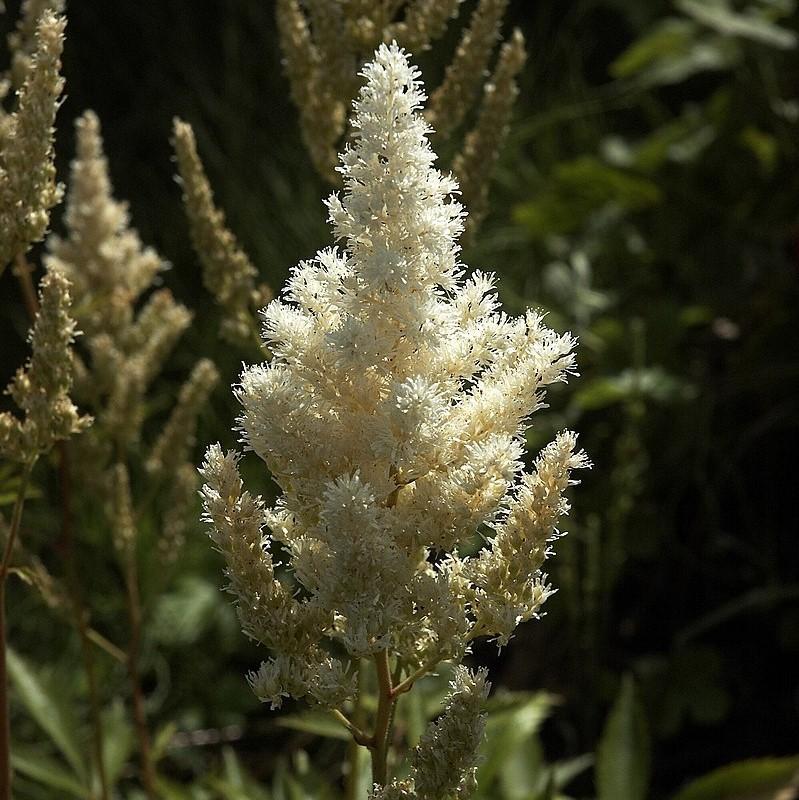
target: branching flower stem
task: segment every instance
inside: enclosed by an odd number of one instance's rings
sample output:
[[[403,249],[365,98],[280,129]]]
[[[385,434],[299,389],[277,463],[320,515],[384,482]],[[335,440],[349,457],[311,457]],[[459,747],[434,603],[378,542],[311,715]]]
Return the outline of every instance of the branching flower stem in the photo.
[[[379,690],[378,699],[378,707],[374,732],[370,745],[372,760],[372,766],[373,782],[381,786],[385,785],[387,781],[387,764],[389,737],[393,709],[396,699],[392,689],[392,684],[388,654],[388,650],[383,650],[374,655]]]
[[[89,614],[82,600],[78,575],[72,526],[71,477],[67,441],[59,441],[58,446],[63,555],[67,573],[68,593],[80,642],[83,662],[87,682],[92,730],[92,745],[100,787],[100,800],[108,800],[109,794],[104,758],[103,732],[98,691],[92,650],[90,646],[94,634],[95,643],[117,658],[121,652],[100,634],[88,627]],[[26,310],[33,323],[40,309],[32,277],[34,268],[22,254],[15,259],[14,273],[18,281]],[[118,650],[116,657],[111,648]]]

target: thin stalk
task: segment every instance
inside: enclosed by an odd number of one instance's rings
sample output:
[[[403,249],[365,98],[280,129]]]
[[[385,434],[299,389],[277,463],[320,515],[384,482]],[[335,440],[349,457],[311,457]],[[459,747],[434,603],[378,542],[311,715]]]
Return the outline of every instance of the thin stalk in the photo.
[[[409,691],[416,681],[433,671],[440,661],[435,661],[424,665],[399,683],[393,686],[392,695],[395,699],[400,695]]]
[[[87,628],[86,634],[87,639],[105,652],[121,664],[127,664],[127,655],[124,651],[93,628]]]
[[[15,542],[19,531],[27,488],[35,459],[25,466],[18,490],[6,543],[0,568],[0,800],[11,800],[10,727],[6,649],[5,588]]]
[[[130,624],[130,638],[128,646],[127,663],[132,696],[134,719],[139,745],[142,782],[148,800],[156,800],[155,775],[151,758],[150,739],[145,710],[143,693],[141,688],[139,672],[139,663],[141,639],[141,606],[137,573],[134,554],[130,552],[126,567],[126,580],[127,600]]]
[[[352,726],[362,739],[353,732],[352,739],[348,742],[347,753],[347,762],[349,767],[345,781],[345,800],[358,800],[358,789],[360,781],[360,756],[361,746],[368,746],[368,738],[363,736],[361,727],[362,723],[362,693],[362,661],[358,658],[356,670],[357,689],[352,716]]]
[[[62,531],[61,540],[67,575],[67,581],[75,624],[79,637],[89,696],[94,756],[100,784],[101,800],[108,800],[109,796],[103,753],[103,734],[98,691],[92,650],[89,644],[88,615],[82,600],[75,556],[74,538],[72,528],[71,481],[67,442],[63,441],[58,444]],[[33,323],[40,309],[32,276],[34,269],[22,253],[16,257],[13,271],[18,280],[25,307],[29,317]]]
[[[369,737],[359,728],[352,721],[347,718],[345,714],[338,709],[332,709],[331,712],[334,717],[343,725],[344,725],[351,734],[355,743],[364,746],[369,746],[371,742],[371,738]]]
[[[88,633],[88,613],[83,602],[76,561],[72,519],[71,486],[71,475],[68,445],[63,440],[59,445],[59,468],[62,524],[61,539],[70,597],[75,623],[79,637],[84,670],[87,682],[92,733],[92,746],[96,769],[100,784],[100,800],[109,800],[109,790],[104,759],[104,738],[100,708],[100,703],[94,661],[94,656]]]
[[[374,732],[370,749],[372,760],[372,774],[374,783],[382,786],[387,783],[388,768],[387,764],[389,744],[389,733],[395,699],[393,695],[388,650],[383,650],[374,655],[379,689],[378,706]]]

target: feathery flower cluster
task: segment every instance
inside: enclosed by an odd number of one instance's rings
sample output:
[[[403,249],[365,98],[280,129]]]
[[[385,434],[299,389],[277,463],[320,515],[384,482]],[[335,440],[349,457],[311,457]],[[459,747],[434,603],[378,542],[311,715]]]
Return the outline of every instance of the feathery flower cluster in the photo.
[[[459,178],[461,192],[469,211],[466,227],[470,233],[478,228],[487,211],[489,183],[484,177],[493,173],[509,129],[509,125],[514,104],[519,92],[516,80],[527,59],[523,34],[517,29],[508,41],[501,46],[496,66],[490,80],[483,87],[483,98],[475,125],[466,135],[462,149],[454,159],[453,170]]]
[[[395,40],[415,53],[426,49],[445,32],[450,20],[458,15],[460,0],[394,0],[390,3],[330,2],[323,0],[277,0],[277,19],[284,62],[294,101],[299,111],[302,135],[318,173],[332,182],[337,182],[336,153],[346,129],[348,108],[358,88],[357,70],[379,43]],[[479,0],[465,29],[441,86],[434,92],[426,115],[441,138],[450,138],[470,114],[497,43],[508,0]],[[525,59],[499,57],[494,78],[485,88],[485,97],[477,124],[456,163],[455,172],[461,182],[463,199],[469,211],[482,201],[482,186],[487,186],[505,136],[507,120],[518,92],[514,81]],[[485,130],[489,104],[496,108],[500,94],[507,111],[498,121],[494,135],[489,137]],[[518,30],[514,32],[514,51],[524,50],[523,38]],[[471,156],[478,140],[483,160]]]
[[[272,299],[272,292],[266,284],[256,285],[257,271],[226,225],[224,214],[215,204],[211,187],[198,154],[194,132],[189,124],[175,118],[173,125],[173,142],[183,194],[184,205],[189,222],[193,247],[202,265],[204,285],[224,310],[225,318],[221,327],[221,335],[234,342],[251,341],[257,334],[254,313]]]
[[[442,800],[446,798],[466,798],[474,791],[478,749],[484,735],[485,716],[481,709],[490,689],[485,669],[472,673],[460,664],[456,669],[446,698],[442,715],[432,723],[413,752],[409,777],[403,780],[395,780],[374,792],[372,800]]]
[[[69,396],[72,383],[72,355],[71,346],[76,333],[75,323],[70,316],[71,301],[68,281],[60,275],[48,275],[42,280],[38,314],[29,337],[33,354],[27,365],[19,369],[6,390],[25,415],[22,421],[7,411],[0,414],[0,455],[21,463],[32,464],[38,456],[50,450],[55,443],[85,429],[92,422],[89,417],[81,416]]]
[[[39,21],[48,10],[59,17],[65,13],[66,0],[23,0],[20,9],[20,14],[14,31],[8,34],[8,48],[11,55],[11,66],[5,82],[6,89],[18,89],[22,86],[30,68],[37,44],[36,34]]]
[[[143,245],[136,231],[130,228],[127,206],[114,199],[97,116],[90,110],[76,121],[77,155],[72,163],[65,219],[68,236],[48,238],[47,272],[68,277],[74,288],[76,318],[85,332],[86,361],[76,360],[76,392],[95,413],[98,422],[79,445],[86,450],[85,479],[92,481],[105,497],[110,517],[116,521],[116,540],[121,552],[130,552],[134,524],[127,463],[129,452],[138,447],[147,404],[147,392],[177,341],[191,321],[191,313],[164,288],[151,293],[139,308],[140,300],[166,265],[154,250]],[[179,540],[196,487],[196,478],[187,481],[197,418],[219,376],[209,360],[200,360],[181,391],[176,406],[150,452],[147,467],[151,475],[169,490],[169,520],[165,520],[169,542]],[[177,520],[181,510],[184,514],[182,525]]]
[[[90,337],[102,332],[116,331],[130,326],[133,314],[133,304],[165,266],[153,249],[143,248],[138,234],[129,228],[128,206],[113,199],[107,161],[104,155],[99,121],[95,113],[87,110],[76,122],[76,157],[72,165],[69,196],[65,216],[65,224],[69,234],[66,240],[53,235],[48,242],[48,268],[62,272],[71,280],[79,304],[76,310],[86,334]]]
[[[32,244],[43,239],[48,226],[50,209],[60,201],[62,190],[55,180],[53,126],[64,82],[59,73],[64,39],[65,19],[47,10],[37,22],[35,52],[30,58],[18,96],[17,106],[13,113],[5,115],[0,120],[0,273],[15,258],[24,254]]]
[[[398,45],[382,45],[362,73],[367,80],[355,104],[352,142],[340,158],[345,191],[328,199],[329,217],[341,248],[325,249],[293,271],[283,297],[264,309],[264,339],[274,355],[271,362],[246,368],[236,393],[244,409],[239,421],[245,444],[264,460],[283,493],[271,509],[245,490],[237,469],[238,455],[211,446],[202,469],[206,515],[214,542],[223,554],[244,630],[274,653],[250,679],[260,698],[278,707],[284,697],[305,697],[333,709],[356,691],[351,659],[390,658],[392,675],[407,685],[443,660],[459,661],[477,635],[508,641],[518,623],[535,615],[549,592],[540,569],[568,504],[564,497],[571,470],[588,465],[573,433],[565,432],[542,451],[531,474],[523,471],[523,435],[531,414],[543,405],[544,388],[574,372],[573,338],[549,330],[535,311],[515,320],[501,312],[492,276],[477,272],[465,277],[457,244],[464,217],[455,180],[434,169],[418,73]],[[439,750],[460,747],[458,781],[469,765],[465,718],[455,712],[429,734]],[[415,797],[433,798],[455,789],[429,765],[427,738],[416,761]],[[482,678],[459,674],[454,698],[482,695]],[[288,555],[292,583],[276,578],[273,557],[278,547]],[[475,556],[461,555],[483,535],[486,547]]]
[[[426,114],[428,120],[438,134],[446,136],[459,126],[472,104],[484,77],[493,49],[499,37],[500,26],[509,0],[486,0],[477,6],[468,26],[464,32],[451,63],[447,66],[443,82],[431,95]]]

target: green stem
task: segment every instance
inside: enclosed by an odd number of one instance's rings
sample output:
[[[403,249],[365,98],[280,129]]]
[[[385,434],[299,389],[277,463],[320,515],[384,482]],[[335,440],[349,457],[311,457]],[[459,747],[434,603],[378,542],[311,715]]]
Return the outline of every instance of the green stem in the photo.
[[[381,786],[387,784],[388,762],[389,734],[395,697],[392,688],[388,651],[382,650],[374,656],[377,673],[379,692],[377,713],[374,732],[371,745],[372,768],[373,782]]]
[[[10,727],[6,649],[5,589],[15,542],[19,531],[27,488],[35,460],[34,458],[24,469],[13,510],[11,523],[0,566],[0,800],[11,800]]]
[[[139,673],[139,664],[142,626],[141,621],[141,604],[135,560],[135,553],[130,553],[126,570],[126,584],[130,625],[130,636],[127,661],[132,698],[134,719],[139,745],[140,762],[142,771],[141,780],[148,800],[156,800],[155,774],[150,753],[150,739]]]
[[[109,800],[109,787],[105,768],[104,749],[104,736],[101,715],[101,708],[92,648],[88,634],[89,626],[88,622],[89,616],[83,601],[76,559],[72,520],[72,486],[68,444],[63,440],[59,445],[59,466],[62,526],[61,537],[72,609],[79,638],[88,691],[94,760],[100,785],[100,800]]]
[[[409,691],[415,683],[418,680],[433,671],[440,661],[436,660],[425,665],[420,668],[399,683],[394,686],[392,690],[392,694],[395,699],[400,695]]]
[[[345,800],[358,800],[358,790],[360,782],[360,760],[361,746],[368,746],[369,742],[367,737],[362,733],[363,718],[362,711],[362,661],[359,657],[356,668],[357,688],[352,715],[352,739],[348,742],[347,753],[347,762],[349,767],[345,781]]]

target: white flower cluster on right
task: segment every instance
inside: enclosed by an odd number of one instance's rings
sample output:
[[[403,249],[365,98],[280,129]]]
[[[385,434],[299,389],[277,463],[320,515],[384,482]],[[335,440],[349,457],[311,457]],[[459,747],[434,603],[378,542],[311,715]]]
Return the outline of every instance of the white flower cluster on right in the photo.
[[[205,510],[214,542],[224,555],[244,630],[273,652],[251,680],[260,698],[278,707],[284,697],[305,697],[334,709],[356,691],[354,662],[387,651],[397,681],[432,670],[443,660],[460,661],[474,638],[485,636],[506,644],[518,624],[536,615],[550,590],[540,570],[568,504],[564,495],[573,469],[589,465],[572,432],[563,432],[540,453],[531,472],[523,470],[524,433],[532,414],[543,405],[545,387],[574,372],[573,338],[550,330],[536,311],[514,319],[501,312],[493,275],[466,272],[458,257],[465,212],[457,200],[457,182],[436,170],[421,109],[424,98],[417,71],[397,45],[382,45],[362,73],[366,81],[355,104],[352,141],[341,157],[344,193],[327,201],[338,248],[325,249],[293,271],[282,297],[264,309],[264,339],[273,356],[269,362],[245,368],[237,394],[243,408],[239,423],[245,445],[263,459],[282,493],[271,508],[245,490],[237,469],[238,455],[212,445],[203,464]],[[284,558],[289,569],[278,578],[274,565]],[[482,534],[486,545],[473,556],[474,545]]]

